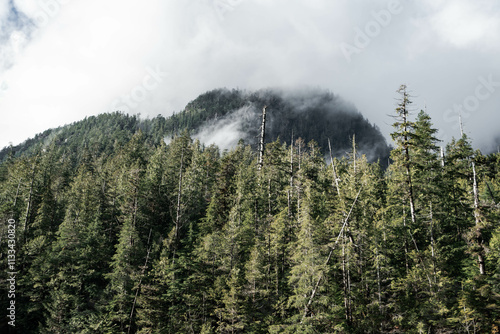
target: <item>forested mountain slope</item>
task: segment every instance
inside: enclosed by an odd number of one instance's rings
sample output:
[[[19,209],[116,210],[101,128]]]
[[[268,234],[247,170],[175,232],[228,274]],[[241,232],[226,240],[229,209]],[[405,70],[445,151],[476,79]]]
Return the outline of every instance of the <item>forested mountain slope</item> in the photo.
[[[203,94],[187,104],[183,111],[166,118],[161,115],[151,119],[141,119],[136,116],[125,115],[118,112],[88,117],[81,121],[55,129],[48,130],[18,146],[4,149],[0,152],[0,162],[11,152],[15,156],[31,154],[41,147],[45,147],[52,144],[71,155],[85,147],[101,154],[112,154],[114,147],[128,141],[135,132],[140,128],[149,143],[157,145],[164,137],[168,140],[186,130],[194,137],[207,144],[216,143],[222,149],[233,149],[241,138],[256,149],[261,123],[261,110],[264,105],[268,105],[268,119],[266,127],[266,142],[275,141],[278,137],[289,144],[292,138],[301,138],[306,142],[316,140],[324,152],[328,152],[328,139],[332,140],[333,156],[343,156],[352,145],[352,140],[354,136],[361,151],[368,154],[370,162],[379,159],[386,163],[390,151],[384,138],[376,126],[371,124],[353,107],[332,94],[318,89],[285,91],[267,89],[255,92],[247,92],[236,90],[217,89]],[[79,160],[82,156],[72,157]]]
[[[389,149],[384,138],[376,126],[369,123],[355,107],[330,92],[318,89],[285,90],[275,89],[266,89],[254,92],[221,89],[204,93],[188,104],[183,112],[173,117],[181,128],[195,129],[194,136],[209,143],[213,141],[219,146],[234,147],[240,138],[244,139],[246,143],[256,146],[260,130],[262,108],[267,105],[266,141],[271,142],[279,138],[290,145],[292,138],[302,138],[306,143],[314,139],[324,152],[328,152],[328,138],[333,145],[334,156],[340,156],[350,149],[354,136],[360,150],[368,155],[369,161],[375,161],[379,158],[388,158]],[[221,131],[225,136],[221,138]]]
[[[392,135],[395,147],[391,152],[392,163],[385,171],[376,163],[371,163],[353,147],[346,155],[326,164],[323,151],[317,144],[298,139],[289,144],[275,140],[266,145],[261,166],[255,149],[242,143],[224,153],[215,145],[203,145],[184,131],[165,144],[161,136],[155,139],[152,123],[138,122],[142,129],[130,134],[138,119],[117,114],[97,116],[129,120],[109,131],[102,141],[90,142],[95,127],[85,127],[89,142],[77,149],[78,155],[70,155],[72,138],[36,147],[28,154],[9,158],[0,165],[0,273],[0,284],[6,288],[0,296],[0,306],[6,312],[0,323],[0,332],[6,332],[9,320],[22,333],[499,333],[500,321],[500,154],[485,155],[473,149],[466,135],[447,144],[442,157],[430,117],[423,111],[414,116],[408,112],[410,99],[402,85]]]

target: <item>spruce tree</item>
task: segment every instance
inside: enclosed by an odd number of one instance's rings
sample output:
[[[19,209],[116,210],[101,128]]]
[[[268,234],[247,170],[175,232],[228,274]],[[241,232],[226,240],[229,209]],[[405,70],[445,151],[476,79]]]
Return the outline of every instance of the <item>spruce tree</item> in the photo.
[[[150,227],[144,216],[145,184],[145,172],[147,161],[147,148],[144,144],[142,132],[138,132],[122,150],[113,163],[122,167],[115,172],[118,180],[120,211],[119,219],[121,224],[116,245],[116,250],[111,260],[111,272],[105,277],[110,281],[107,290],[110,301],[108,307],[112,324],[117,326],[120,331],[127,332],[135,330],[135,296],[141,288],[139,284],[142,274],[141,266],[143,266],[148,252],[148,244]]]
[[[102,298],[106,283],[105,276],[109,271],[108,260],[112,253],[112,246],[107,242],[104,227],[104,213],[105,203],[103,203],[101,194],[103,181],[90,163],[86,163],[80,167],[78,174],[72,183],[68,198],[68,203],[64,220],[59,227],[45,269],[53,275],[47,284],[50,289],[50,295],[46,304],[47,319],[44,331],[54,333],[79,332],[93,328],[97,330],[101,320],[101,312],[105,302]]]

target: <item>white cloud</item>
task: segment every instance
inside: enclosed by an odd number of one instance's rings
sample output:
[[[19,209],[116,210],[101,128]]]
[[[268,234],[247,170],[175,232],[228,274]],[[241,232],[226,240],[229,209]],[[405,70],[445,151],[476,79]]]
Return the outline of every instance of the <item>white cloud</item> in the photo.
[[[237,146],[240,139],[245,136],[242,128],[242,124],[250,122],[256,118],[257,113],[252,107],[248,106],[249,107],[244,107],[236,111],[228,116],[208,124],[192,137],[207,145],[215,144],[222,150],[229,150]]]
[[[500,37],[497,32],[500,31],[500,9],[499,4],[494,1],[486,0],[475,1],[463,0],[457,0],[455,1],[428,1],[427,5],[429,10],[428,15],[424,21],[432,29],[439,39],[437,40],[448,44],[457,48],[477,48],[483,50],[499,50]]]
[[[442,114],[452,103],[460,103],[475,87],[478,76],[492,74],[500,79],[500,66],[497,60],[500,45],[499,6],[490,0],[425,1],[419,2],[400,0],[403,11],[392,19],[349,64],[338,47],[342,43],[353,43],[356,27],[363,29],[367,23],[374,20],[373,12],[388,9],[390,0],[365,1],[329,0],[300,1],[228,0],[167,1],[151,0],[146,3],[135,0],[123,1],[15,0],[15,4],[30,17],[47,17],[43,25],[28,34],[24,45],[15,52],[11,49],[12,68],[0,68],[0,108],[5,126],[0,135],[0,147],[11,141],[17,143],[46,129],[81,119],[85,116],[113,110],[118,100],[122,106],[125,98],[135,92],[137,99],[128,104],[131,113],[154,116],[160,113],[166,115],[179,110],[200,93],[218,87],[255,89],[277,86],[311,85],[327,88],[353,102],[366,117],[380,125],[386,135],[391,131],[388,115],[394,111],[395,90],[405,81],[418,96],[415,104],[422,108],[425,100],[437,127],[449,127]],[[153,89],[141,91],[150,69],[158,69],[164,74]],[[491,106],[499,100],[495,93],[478,113],[482,117],[496,117]],[[472,136],[491,136],[494,130],[478,131],[480,125],[475,123],[471,125]],[[58,4],[48,11],[39,5],[48,2]],[[0,15],[6,15],[6,1],[0,2]],[[226,4],[222,11],[215,5]]]
[[[139,6],[139,2],[123,4],[117,1],[102,4],[98,1],[77,2],[61,1],[57,7],[51,7],[53,11],[49,22],[35,33],[29,45],[16,55],[14,66],[5,71],[3,77],[6,88],[3,92],[0,107],[5,117],[6,126],[2,135],[1,147],[10,141],[17,143],[49,127],[53,127],[78,120],[88,115],[109,111],[111,101],[142,81],[147,67],[156,65],[148,63],[148,50],[153,49],[155,41],[154,37],[159,16],[157,2],[153,7]],[[142,24],[148,20],[152,21],[148,28],[138,28],[138,24]],[[37,16],[37,7],[33,6],[29,11],[29,15]]]
[[[29,17],[33,19],[43,10],[41,6],[39,5],[41,4],[43,0],[13,0],[13,2],[17,9],[22,12]]]

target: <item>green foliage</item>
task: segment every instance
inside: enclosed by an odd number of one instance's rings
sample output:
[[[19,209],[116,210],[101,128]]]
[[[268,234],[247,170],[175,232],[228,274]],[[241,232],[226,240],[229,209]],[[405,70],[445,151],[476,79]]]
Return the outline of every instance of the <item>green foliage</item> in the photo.
[[[393,134],[395,145],[387,171],[359,152],[364,139],[342,133],[349,145],[347,155],[324,162],[324,143],[273,140],[266,144],[262,169],[258,167],[255,150],[242,142],[221,155],[217,146],[206,147],[182,130],[225,115],[235,108],[266,102],[279,114],[291,103],[271,90],[252,94],[225,90],[210,92],[189,104],[185,111],[167,119],[160,117],[143,121],[118,113],[94,117],[43,135],[47,143],[11,153],[0,166],[0,270],[7,272],[8,219],[16,219],[16,265],[19,269],[16,294],[17,318],[16,327],[23,333],[447,333],[496,333],[500,325],[500,155],[474,152],[467,136],[451,141],[441,155],[430,117],[422,111],[414,119],[409,111],[410,99],[403,86]],[[333,96],[319,94],[315,112],[336,100]],[[166,130],[174,134],[168,145],[162,140]],[[7,297],[3,293],[0,302],[6,309]],[[480,272],[480,261],[484,262],[485,273]],[[321,133],[322,123],[312,129]]]

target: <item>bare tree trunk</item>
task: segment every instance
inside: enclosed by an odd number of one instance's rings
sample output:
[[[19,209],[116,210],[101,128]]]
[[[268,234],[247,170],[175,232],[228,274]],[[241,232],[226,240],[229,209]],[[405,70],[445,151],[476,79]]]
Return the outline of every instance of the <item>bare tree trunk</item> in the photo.
[[[408,193],[410,204],[410,211],[412,223],[414,224],[416,223],[415,208],[413,191],[413,187],[411,175],[410,165],[409,142],[408,134],[410,129],[408,129],[408,125],[409,105],[412,102],[408,100],[409,95],[406,90],[406,86],[404,86],[404,90],[402,91],[403,97],[403,101],[399,105],[398,110],[402,118],[402,124],[404,124],[403,135],[404,161],[404,165],[407,177],[406,181],[408,188]]]
[[[329,147],[330,157],[332,165],[333,176],[335,184],[335,185],[339,199],[342,203],[342,201],[339,184],[338,182],[339,180],[337,176],[336,171],[335,165],[332,154],[332,150],[330,140],[328,137],[328,143]]]
[[[479,270],[481,275],[485,275],[486,273],[484,255],[484,249],[481,229],[480,228],[480,214],[479,205],[478,190],[476,170],[474,161],[472,162],[473,176],[473,182],[474,204],[474,214],[477,233],[476,239],[479,247],[478,258]]]
[[[355,134],[353,134],[352,144],[353,156],[353,161],[354,177],[356,174],[356,147]]]
[[[268,182],[268,214],[271,215],[272,208],[271,201],[271,180],[269,177]]]
[[[330,250],[330,252],[324,265],[327,266],[336,247],[341,236],[344,236],[344,230],[348,224],[348,220],[357,201],[361,191],[361,187],[352,205],[349,213],[345,219],[339,235],[338,235],[334,244]],[[320,272],[318,279],[311,293],[311,295],[304,309],[303,316],[301,322],[302,323],[310,309],[310,307],[319,287],[320,283],[323,278],[324,273]],[[344,238],[343,241],[344,244]]]
[[[407,178],[408,193],[410,204],[410,211],[412,223],[415,224],[416,222],[415,207],[414,200],[413,187],[411,175],[410,164],[410,159],[408,143],[408,139],[406,135],[405,136],[405,155],[406,157],[405,166]]]
[[[267,106],[264,106],[262,112],[262,119],[261,130],[259,148],[259,156],[258,169],[261,170],[263,166],[264,145],[265,141],[265,132],[266,116],[266,112]]]
[[[461,137],[463,137],[464,133],[463,129],[463,125],[462,118],[461,114],[459,114],[459,122]]]

